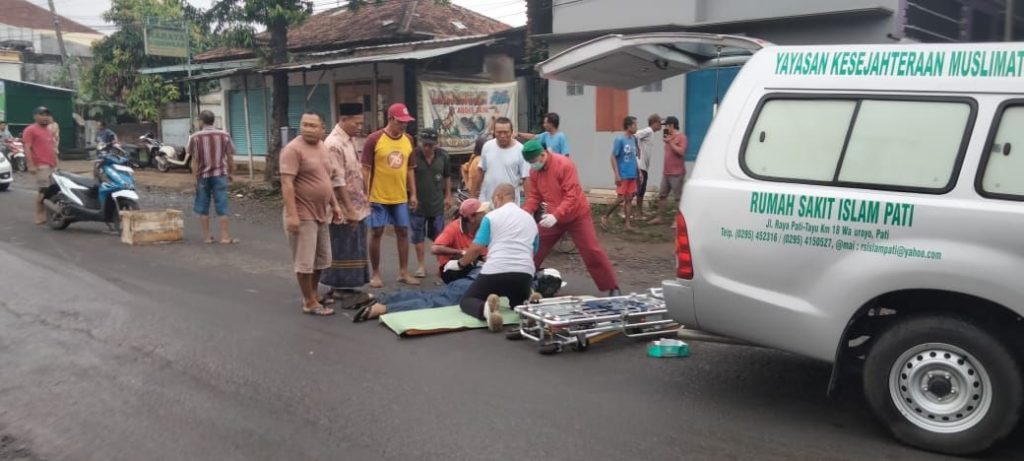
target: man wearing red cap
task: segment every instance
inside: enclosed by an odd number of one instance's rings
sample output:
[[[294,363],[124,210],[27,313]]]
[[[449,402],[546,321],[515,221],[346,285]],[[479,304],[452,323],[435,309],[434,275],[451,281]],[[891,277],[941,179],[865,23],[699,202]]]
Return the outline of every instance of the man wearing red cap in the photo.
[[[565,233],[569,233],[598,289],[612,296],[619,294],[618,282],[613,268],[605,252],[601,247],[595,231],[589,203],[582,189],[574,163],[567,157],[547,151],[534,139],[523,146],[523,157],[531,166],[530,185],[523,210],[535,215],[538,210],[542,211],[538,224],[540,242],[538,250],[535,254],[535,264],[539,268],[553,247]]]
[[[380,267],[380,246],[386,225],[392,225],[395,232],[400,264],[398,281],[410,285],[419,285],[420,281],[408,273],[410,210],[415,210],[418,205],[414,172],[415,167],[414,146],[412,138],[406,133],[408,123],[414,121],[405,105],[397,102],[388,108],[388,125],[367,137],[362,156],[364,175],[368,180],[371,209],[369,222],[372,233],[370,244],[370,259],[372,270],[370,286],[374,288],[383,288]]]

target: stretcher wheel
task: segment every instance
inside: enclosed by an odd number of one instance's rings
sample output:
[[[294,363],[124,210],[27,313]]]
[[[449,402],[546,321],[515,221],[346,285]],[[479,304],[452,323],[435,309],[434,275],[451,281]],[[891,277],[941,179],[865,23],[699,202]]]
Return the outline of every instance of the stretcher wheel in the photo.
[[[538,352],[543,355],[552,355],[561,352],[562,348],[561,344],[552,342],[553,343],[546,343],[539,346]]]
[[[584,333],[580,333],[576,335],[576,341],[572,346],[575,351],[581,352],[586,351],[589,347],[589,338]]]
[[[507,340],[516,341],[523,340],[524,338],[520,329],[519,328],[516,328],[506,331],[506,336],[505,334]]]

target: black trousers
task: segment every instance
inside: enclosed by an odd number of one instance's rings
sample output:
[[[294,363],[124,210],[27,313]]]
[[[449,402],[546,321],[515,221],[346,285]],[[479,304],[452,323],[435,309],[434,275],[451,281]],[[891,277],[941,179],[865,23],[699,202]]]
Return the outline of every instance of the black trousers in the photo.
[[[642,201],[646,193],[648,185],[649,173],[645,170],[640,170],[639,173],[637,193],[636,198],[637,196],[638,201]]]
[[[533,278],[531,274],[519,273],[502,273],[500,274],[480,275],[469,288],[459,304],[464,313],[482,320],[485,319],[484,312],[487,297],[492,294],[509,298],[512,307],[524,304],[530,297]]]

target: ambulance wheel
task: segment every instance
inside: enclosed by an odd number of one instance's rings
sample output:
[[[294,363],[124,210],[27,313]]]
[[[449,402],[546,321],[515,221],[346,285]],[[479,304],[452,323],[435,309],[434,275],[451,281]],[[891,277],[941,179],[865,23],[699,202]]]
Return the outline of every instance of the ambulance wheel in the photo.
[[[951,455],[967,455],[984,451],[1011,432],[1018,422],[1024,398],[1024,383],[1019,365],[1012,352],[1001,339],[975,323],[950,316],[917,316],[901,321],[882,333],[867,356],[864,367],[864,388],[867,400],[877,416],[901,442],[927,450]]]
[[[561,344],[553,342],[542,344],[539,347],[538,352],[543,355],[552,355],[561,352],[562,348]]]
[[[584,333],[580,333],[576,335],[576,341],[573,345],[574,350],[578,352],[583,352],[589,349],[589,338]]]
[[[513,329],[508,330],[505,335],[507,340],[516,341],[523,340],[524,338],[520,329],[518,327]]]

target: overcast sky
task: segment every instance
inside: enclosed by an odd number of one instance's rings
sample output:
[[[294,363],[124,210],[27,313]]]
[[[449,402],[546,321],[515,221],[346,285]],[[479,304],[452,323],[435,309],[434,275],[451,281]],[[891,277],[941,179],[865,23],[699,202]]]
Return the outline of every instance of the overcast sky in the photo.
[[[58,13],[73,20],[108,34],[114,30],[112,26],[103,22],[101,15],[109,8],[110,0],[53,0]],[[468,8],[514,26],[524,25],[526,21],[526,9],[525,0],[452,0],[455,4]],[[338,0],[313,0],[316,12],[335,7],[346,2]],[[202,8],[208,8],[213,0],[189,0],[189,3]],[[46,0],[27,0],[43,7],[48,8]]]

